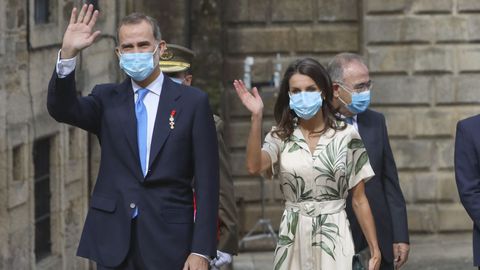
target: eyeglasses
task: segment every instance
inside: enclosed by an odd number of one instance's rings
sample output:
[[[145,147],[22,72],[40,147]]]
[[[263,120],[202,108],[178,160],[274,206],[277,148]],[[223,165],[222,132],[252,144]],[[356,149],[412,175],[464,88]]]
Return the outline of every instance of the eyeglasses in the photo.
[[[358,93],[371,90],[373,86],[373,81],[371,80],[369,80],[366,82],[353,85],[353,88],[348,87],[342,82],[335,82],[338,84],[343,87],[343,88],[352,92],[356,92]]]

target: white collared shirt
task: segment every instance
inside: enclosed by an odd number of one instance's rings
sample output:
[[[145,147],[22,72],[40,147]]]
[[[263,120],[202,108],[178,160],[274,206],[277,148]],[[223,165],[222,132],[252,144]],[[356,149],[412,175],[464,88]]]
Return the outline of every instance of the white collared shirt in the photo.
[[[358,133],[358,127],[357,114],[356,114],[351,117],[352,119],[352,124],[355,128],[357,131]]]
[[[357,118],[357,114],[353,114],[355,115],[351,116],[352,121],[352,125],[354,126],[358,133],[358,125]],[[339,113],[337,113],[336,116],[345,121],[346,116],[343,115]]]
[[[149,91],[143,100],[147,110],[147,151],[146,166],[146,170],[145,175],[148,171],[148,167],[150,154],[151,144],[156,117],[162,88],[164,79],[164,75],[160,71],[160,75],[151,83],[146,87]],[[56,71],[59,78],[64,78],[74,71],[76,64],[76,57],[68,59],[60,59],[60,52],[59,50],[57,57]],[[136,102],[138,95],[136,91],[142,87],[138,85],[135,81],[131,80],[132,84],[132,91],[134,91],[134,102]]]

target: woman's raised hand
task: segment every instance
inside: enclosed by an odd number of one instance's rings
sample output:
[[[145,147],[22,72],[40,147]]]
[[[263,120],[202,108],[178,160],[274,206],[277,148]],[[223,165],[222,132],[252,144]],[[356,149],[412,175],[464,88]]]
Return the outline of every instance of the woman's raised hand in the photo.
[[[100,33],[100,31],[93,32],[93,28],[95,24],[98,17],[98,10],[93,11],[93,4],[88,5],[84,4],[77,18],[77,8],[73,8],[69,24],[65,32],[63,39],[61,54],[61,58],[72,58],[76,56],[78,52],[88,47],[93,43],[95,39]]]
[[[259,94],[257,89],[255,86],[251,91],[251,92],[247,89],[243,81],[239,80],[234,80],[233,84],[235,89],[238,96],[241,100],[243,104],[252,114],[257,115],[261,115],[264,107],[263,102],[260,95]]]

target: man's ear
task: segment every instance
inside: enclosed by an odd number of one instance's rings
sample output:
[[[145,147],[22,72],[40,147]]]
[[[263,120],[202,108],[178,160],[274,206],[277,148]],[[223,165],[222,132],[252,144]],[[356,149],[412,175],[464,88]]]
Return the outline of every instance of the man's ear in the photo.
[[[332,85],[333,95],[334,98],[338,98],[339,96],[339,89],[340,91],[339,87],[340,88],[338,84],[337,83],[333,83]]]
[[[190,75],[186,75],[184,79],[184,84],[190,86],[191,86],[193,78],[193,75],[189,74]]]
[[[161,56],[162,56],[167,48],[167,45],[165,41],[164,40],[160,40],[158,47],[160,57]]]
[[[114,51],[116,52],[114,53],[118,56],[116,57],[120,57],[120,51],[118,47],[115,47]]]

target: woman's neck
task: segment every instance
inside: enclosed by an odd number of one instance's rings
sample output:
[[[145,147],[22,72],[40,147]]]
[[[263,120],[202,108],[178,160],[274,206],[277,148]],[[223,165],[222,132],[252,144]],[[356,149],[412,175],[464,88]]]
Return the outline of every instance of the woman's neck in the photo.
[[[320,109],[319,112],[313,117],[307,120],[299,118],[299,124],[301,128],[309,132],[319,132],[323,130],[325,126],[325,123],[323,117],[323,113]]]

